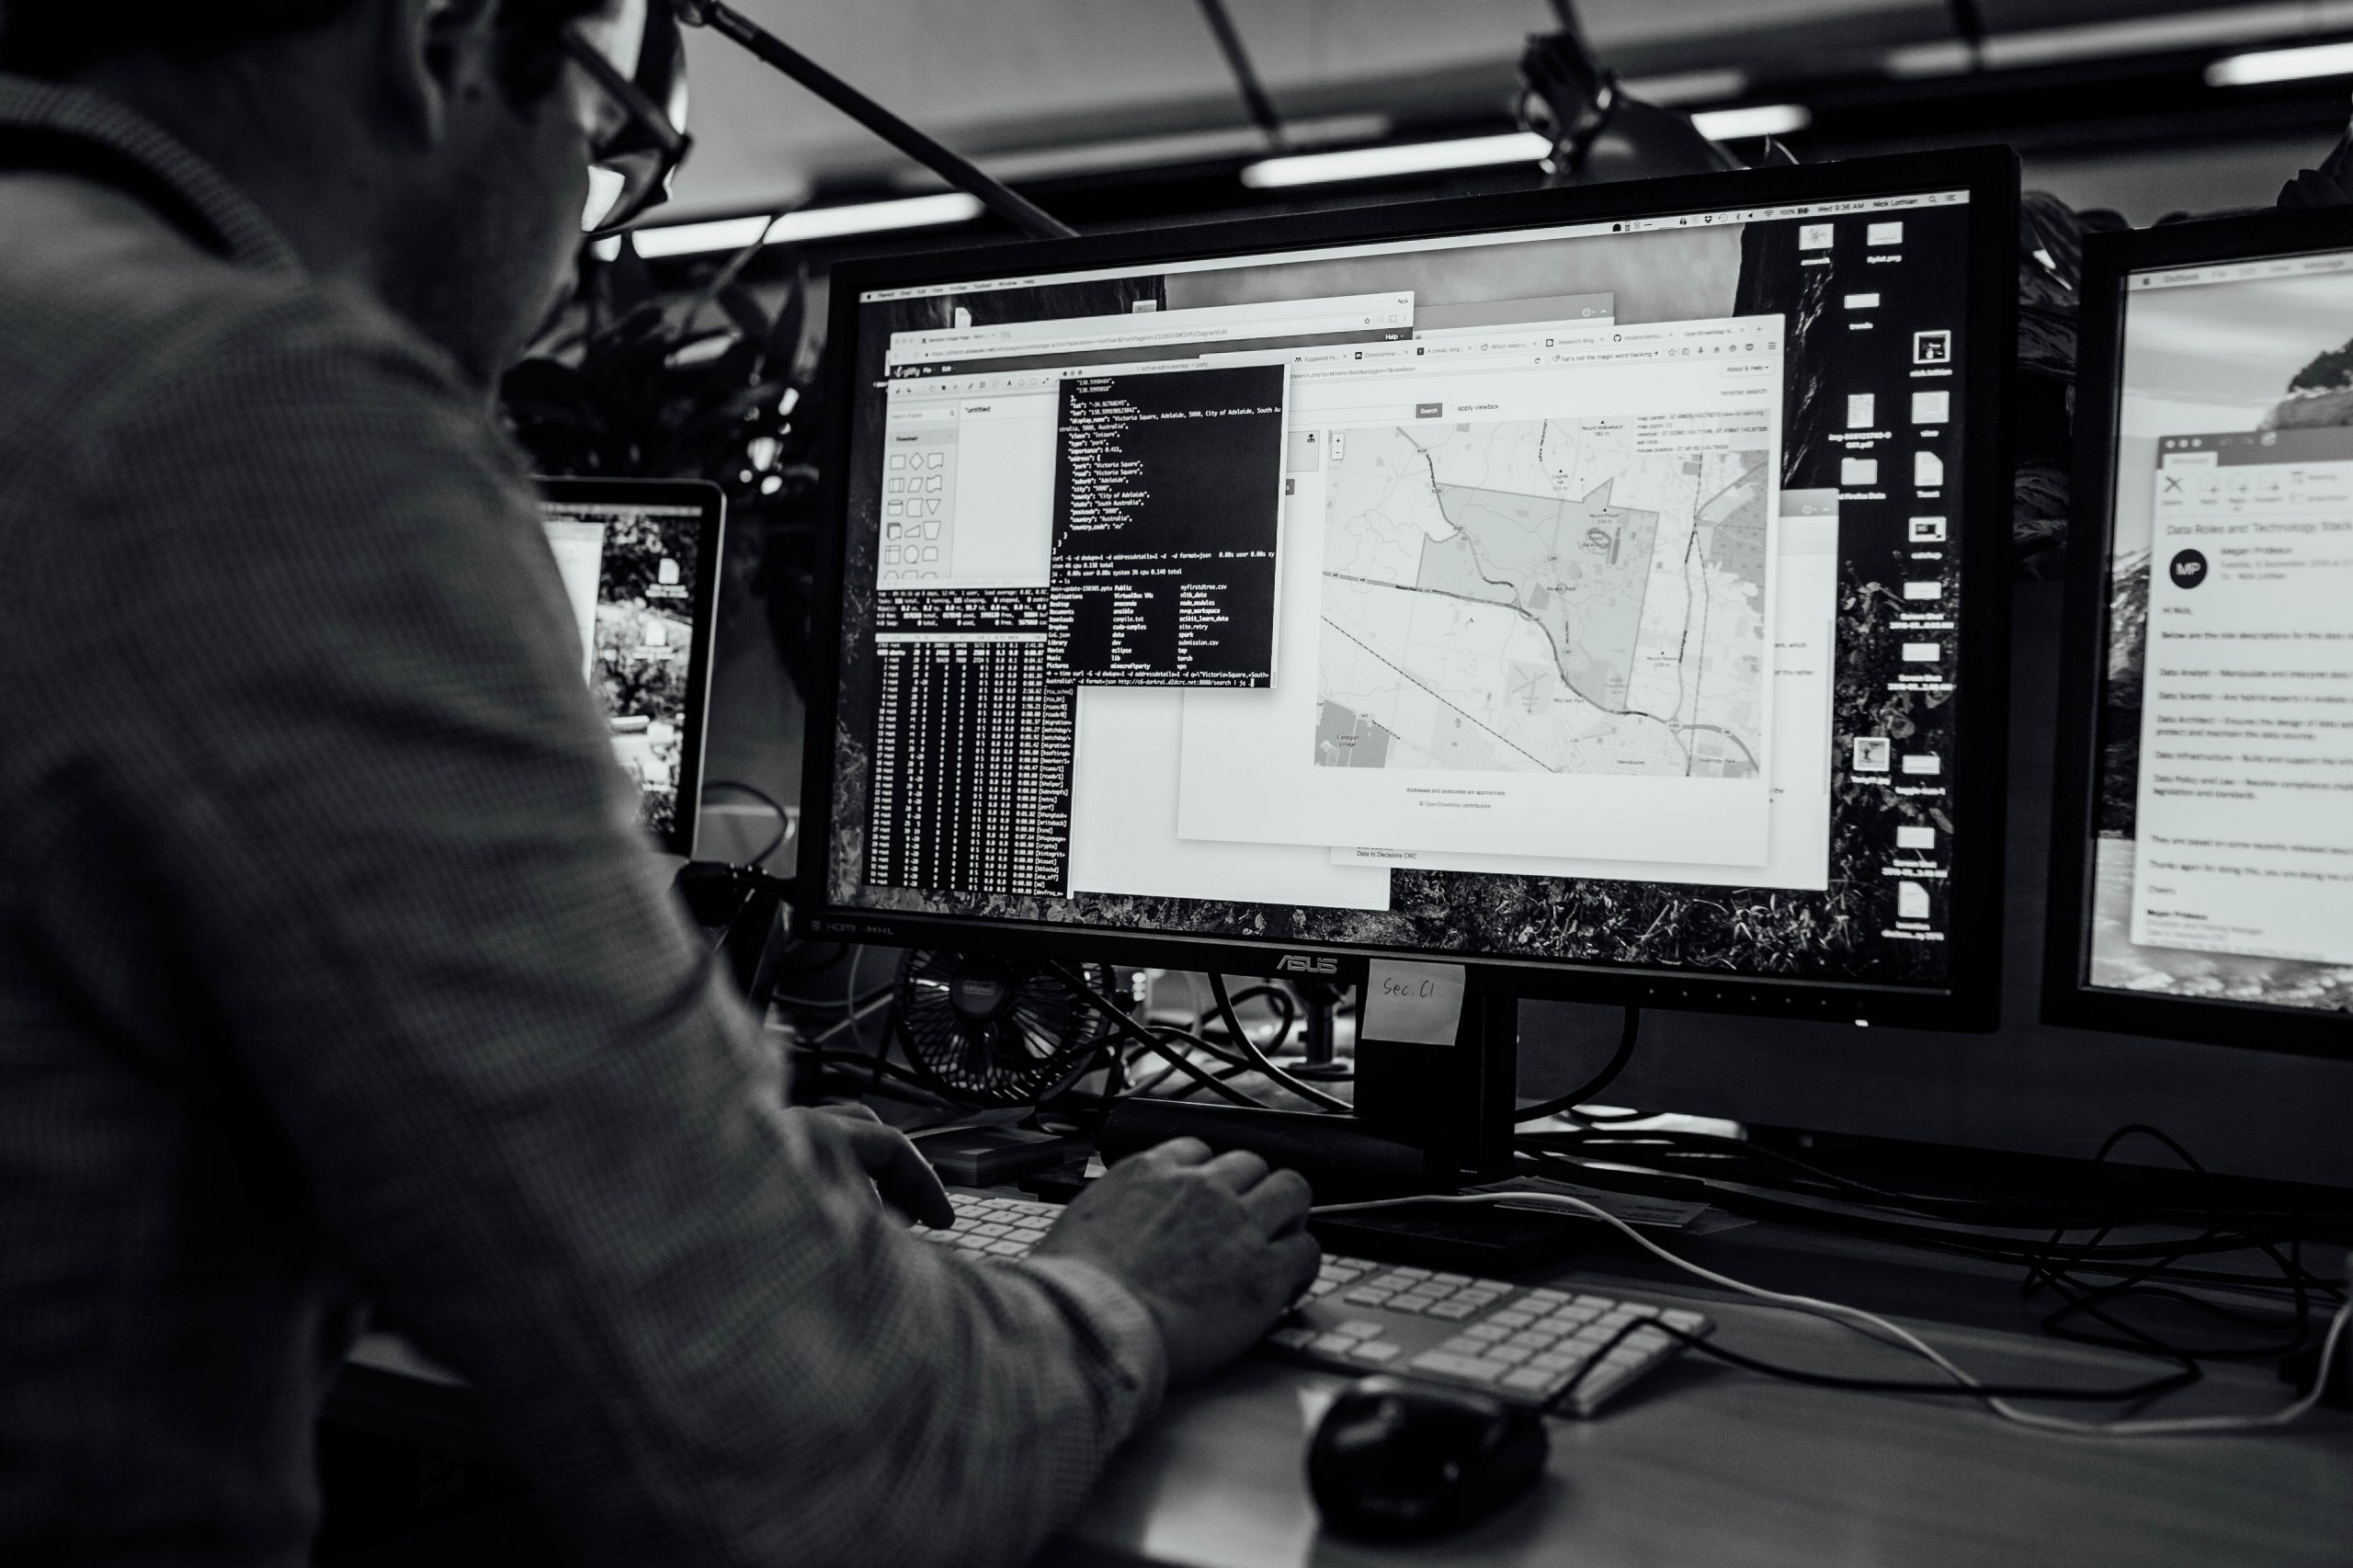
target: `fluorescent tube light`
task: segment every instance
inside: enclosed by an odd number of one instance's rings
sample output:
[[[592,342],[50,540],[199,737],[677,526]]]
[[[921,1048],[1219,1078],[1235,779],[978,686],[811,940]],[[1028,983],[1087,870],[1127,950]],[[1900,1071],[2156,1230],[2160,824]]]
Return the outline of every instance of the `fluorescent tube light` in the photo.
[[[2206,67],[2205,82],[2218,87],[2242,86],[2306,79],[2353,74],[2353,42],[2333,43],[2244,53],[2218,59]]]
[[[1809,108],[1799,104],[1770,104],[1697,112],[1691,116],[1693,126],[1705,137],[1718,142],[1789,134],[1805,130],[1813,121]]]
[[[1548,139],[1531,132],[1515,133],[1272,158],[1246,165],[1240,176],[1245,187],[1273,188],[1539,162],[1551,153]]]
[[[754,244],[779,244],[968,222],[984,210],[978,199],[960,191],[926,197],[801,210],[772,220],[763,216],[642,229],[632,236],[639,255],[648,259],[739,251]]]

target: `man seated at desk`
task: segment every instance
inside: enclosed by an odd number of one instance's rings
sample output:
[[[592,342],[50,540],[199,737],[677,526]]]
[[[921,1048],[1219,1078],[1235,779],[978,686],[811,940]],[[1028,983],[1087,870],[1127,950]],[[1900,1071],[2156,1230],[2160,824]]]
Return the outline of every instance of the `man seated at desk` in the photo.
[[[646,0],[6,0],[0,12],[0,526],[12,586],[0,652],[12,712],[0,758],[0,1562],[301,1563],[314,1526],[312,1418],[368,1301],[381,1303],[479,1389],[508,1450],[583,1559],[639,1564],[1016,1562],[1065,1518],[1168,1381],[1199,1377],[1251,1345],[1314,1273],[1303,1182],[1176,1144],[1114,1173],[1026,1264],[980,1269],[915,1242],[873,1196],[940,1223],[946,1199],[907,1143],[872,1122],[787,1109],[755,1029],[676,912],[580,676],[574,630],[525,483],[490,422],[490,387],[567,283],[595,160],[641,111],[602,82],[588,51],[632,72]]]

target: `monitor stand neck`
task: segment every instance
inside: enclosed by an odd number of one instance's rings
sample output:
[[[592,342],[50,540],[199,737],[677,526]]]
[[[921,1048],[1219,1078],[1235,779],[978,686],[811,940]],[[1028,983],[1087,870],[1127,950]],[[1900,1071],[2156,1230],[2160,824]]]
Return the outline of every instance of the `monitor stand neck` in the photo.
[[[1327,981],[1293,980],[1290,984],[1304,1011],[1302,1036],[1304,1062],[1287,1067],[1295,1077],[1313,1082],[1343,1082],[1354,1076],[1353,1065],[1339,1059],[1336,1034],[1337,1009],[1347,994],[1347,988]]]

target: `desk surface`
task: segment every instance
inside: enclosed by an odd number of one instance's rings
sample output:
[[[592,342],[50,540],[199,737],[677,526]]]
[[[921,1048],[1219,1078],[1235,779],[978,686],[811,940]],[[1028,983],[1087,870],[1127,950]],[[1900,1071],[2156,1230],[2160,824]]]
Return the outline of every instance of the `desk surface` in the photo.
[[[2090,1568],[2353,1565],[2353,1415],[2323,1409],[2286,1432],[2256,1436],[2116,1439],[2043,1435],[1998,1421],[1970,1402],[1810,1389],[1686,1356],[1590,1422],[1553,1421],[1552,1463],[1540,1489],[1473,1531],[1417,1549],[1368,1549],[1321,1535],[1301,1471],[1306,1437],[1343,1381],[1255,1360],[1180,1396],[1124,1450],[1079,1518],[1042,1560],[1051,1568],[1108,1562],[1182,1564],[1188,1568],[1319,1568],[1400,1562],[1595,1568],[1872,1568],[2075,1563]],[[2043,1308],[2018,1301],[2016,1272],[1868,1256],[1850,1245],[1753,1228],[1746,1235],[1677,1245],[1722,1271],[1780,1289],[1809,1289],[1896,1316],[1982,1377],[2112,1387],[2152,1376],[2149,1362],[2018,1332]],[[1919,1380],[1926,1364],[1826,1322],[1666,1282],[1643,1259],[1604,1254],[1569,1277],[1612,1294],[1694,1306],[1716,1318],[1722,1343],[1766,1359],[1847,1374]],[[2158,1414],[2265,1413],[2290,1396],[2266,1364],[2210,1364],[2206,1381],[2165,1401]],[[380,1340],[358,1358],[380,1372],[422,1371]]]
[[[1140,1561],[1211,1568],[1300,1568],[1407,1562],[1588,1568],[1824,1568],[2076,1562],[2094,1568],[2353,1564],[2353,1414],[2325,1410],[2276,1435],[2103,1439],[2040,1434],[1996,1419],[1972,1402],[1812,1389],[1686,1356],[1590,1422],[1553,1421],[1551,1466],[1539,1490],[1473,1531],[1417,1549],[1370,1550],[1322,1535],[1301,1474],[1306,1437],[1342,1381],[1255,1361],[1172,1402],[1162,1419],[1131,1444],[1048,1563]],[[1752,1263],[1782,1240],[1798,1247],[1765,1284],[1813,1287],[1893,1314],[1987,1379],[2116,1387],[2153,1376],[2149,1362],[1987,1324],[2038,1317],[2043,1307],[2018,1302],[2015,1273],[1901,1265],[1892,1271],[1794,1237],[1748,1237]],[[1695,1306],[1716,1318],[1722,1343],[1765,1359],[1851,1375],[1920,1380],[1927,1364],[1823,1320],[1670,1284],[1608,1256],[1574,1276],[1608,1293]],[[2210,1364],[2206,1381],[2163,1402],[2162,1415],[2261,1414],[2285,1403],[2290,1392],[2264,1364]],[[1711,1244],[1711,1265],[1742,1277],[1740,1263]],[[2120,1414],[2112,1406],[2041,1406],[2080,1415]]]

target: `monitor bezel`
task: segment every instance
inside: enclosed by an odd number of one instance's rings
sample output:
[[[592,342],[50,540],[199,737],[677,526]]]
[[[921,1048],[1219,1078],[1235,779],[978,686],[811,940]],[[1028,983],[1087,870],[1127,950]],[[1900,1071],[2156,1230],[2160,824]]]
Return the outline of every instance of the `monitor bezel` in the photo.
[[[726,496],[721,485],[699,480],[536,477],[532,482],[539,495],[552,506],[642,505],[693,506],[699,509],[697,569],[693,605],[695,632],[689,656],[688,685],[688,733],[682,745],[674,829],[662,847],[692,860],[700,832],[702,779],[708,744],[711,672],[715,654],[721,559],[725,540]]]
[[[1998,1027],[2007,725],[2010,483],[2002,397],[2014,359],[2018,161],[2008,148],[1984,147],[1575,188],[1394,203],[843,263],[832,275],[825,392],[824,527],[813,621],[817,647],[804,752],[803,823],[829,825],[801,834],[795,931],[824,938],[1256,974],[1302,973],[1358,978],[1374,957],[1462,963],[1516,995],[1984,1032]],[[1973,597],[1956,655],[1957,679],[1972,697],[1960,706],[1953,806],[1958,841],[1971,846],[1972,870],[1954,866],[1948,983],[1934,989],[1315,944],[1288,944],[1036,922],[1017,924],[835,904],[829,885],[845,539],[859,297],[870,291],[1026,274],[1133,266],[1253,251],[1289,251],[1464,232],[1501,232],[1694,211],[1966,189],[1973,215],[1969,258],[1961,460],[1971,473],[1998,477],[1972,484],[1960,516],[1961,561]]]
[[[2116,482],[2117,430],[2121,407],[2126,280],[2131,274],[2166,267],[2353,249],[2353,209],[2285,210],[2170,224],[2151,231],[2089,233],[2083,253],[2065,635],[2060,686],[2061,724],[2053,784],[2052,846],[2041,1012],[2046,1024],[2303,1055],[2353,1056],[2353,1016],[2261,1004],[2143,994],[2089,985],[2091,883],[2094,871]],[[2089,722],[2069,723],[2070,716],[2091,715]]]

